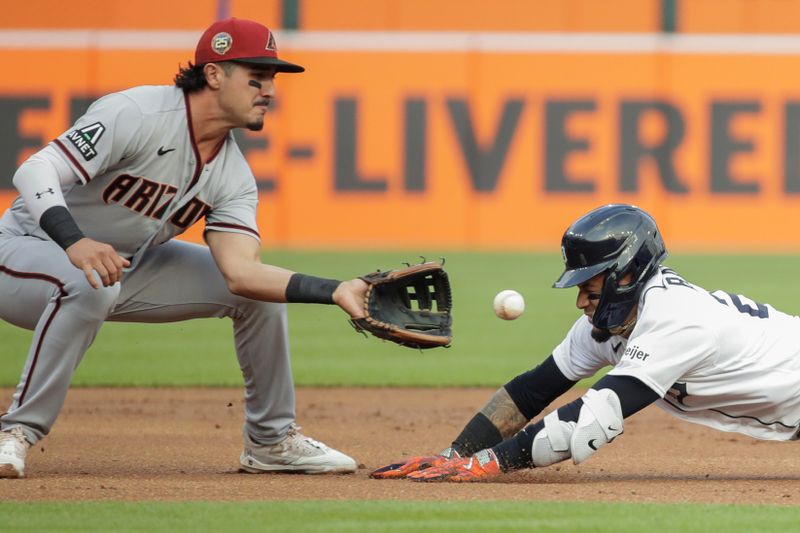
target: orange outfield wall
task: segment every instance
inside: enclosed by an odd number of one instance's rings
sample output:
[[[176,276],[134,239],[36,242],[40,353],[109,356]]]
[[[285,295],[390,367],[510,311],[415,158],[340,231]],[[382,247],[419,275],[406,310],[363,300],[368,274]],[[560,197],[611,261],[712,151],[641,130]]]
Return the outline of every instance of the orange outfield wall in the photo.
[[[44,28],[56,30],[75,29],[118,29],[137,30],[186,29],[195,31],[206,27],[214,21],[220,11],[220,4],[228,4],[228,15],[267,21],[271,27],[277,28],[280,20],[282,0],[117,0],[80,0],[69,2],[61,0],[27,0],[23,2],[16,2],[13,8],[5,9],[0,20],[0,28],[16,29],[25,28]]]
[[[524,31],[649,32],[658,31],[660,27],[660,0],[538,0],[495,0],[491,2],[483,0],[338,0],[299,0],[300,27],[304,30],[379,30],[450,31]]]
[[[303,31],[332,31],[351,30],[376,31],[502,31],[583,32],[658,32],[663,26],[663,0],[447,0],[297,0],[297,23]],[[284,0],[88,0],[66,2],[59,0],[26,0],[4,10],[0,22],[0,28],[97,29],[182,29],[195,30],[206,27],[219,13],[265,21],[271,28],[281,28]],[[680,33],[748,33],[795,34],[800,32],[800,7],[796,0],[675,0],[676,31]]]
[[[660,26],[660,0],[541,0],[534,2],[525,0],[393,0],[297,0],[297,22],[301,30],[406,30],[457,31],[615,31],[648,32],[657,31]],[[81,0],[73,3],[60,0],[28,0],[4,12],[0,20],[0,28],[105,29],[194,29],[206,27],[221,12],[233,16],[264,21],[271,27],[279,28],[282,21],[284,0],[127,0]]]
[[[476,50],[413,52],[300,46],[288,38],[281,55],[308,67],[306,74],[278,76],[279,99],[262,132],[245,134],[243,145],[254,172],[265,187],[258,218],[265,245],[301,248],[388,248],[553,249],[567,224],[584,211],[607,202],[634,202],[654,213],[673,249],[800,250],[800,232],[796,231],[800,202],[800,164],[793,155],[800,144],[800,56],[694,53],[497,52]],[[48,105],[19,112],[15,134],[45,142],[69,127],[70,101],[139,84],[170,82],[178,63],[190,57],[191,51],[49,50],[4,52],[7,70],[18,75],[0,79],[0,98],[43,98]],[[21,148],[14,154],[19,163],[35,148]]]

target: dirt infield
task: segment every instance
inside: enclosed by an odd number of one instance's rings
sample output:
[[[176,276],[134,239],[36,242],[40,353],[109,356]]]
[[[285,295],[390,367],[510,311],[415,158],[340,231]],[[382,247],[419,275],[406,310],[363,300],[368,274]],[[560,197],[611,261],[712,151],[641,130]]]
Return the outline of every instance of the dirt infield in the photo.
[[[627,421],[625,434],[581,467],[568,462],[548,468],[515,473],[491,482],[459,485],[370,480],[370,470],[404,456],[442,449],[492,393],[491,389],[302,389],[298,390],[298,421],[306,433],[355,457],[360,464],[357,474],[348,476],[256,475],[237,472],[241,444],[242,394],[240,389],[73,389],[52,434],[29,452],[28,477],[22,480],[0,480],[0,500],[274,500],[301,499],[485,500],[489,499],[740,503],[797,505],[800,501],[800,444],[763,442],[678,421],[653,406]],[[0,402],[7,404],[12,390],[0,388]]]

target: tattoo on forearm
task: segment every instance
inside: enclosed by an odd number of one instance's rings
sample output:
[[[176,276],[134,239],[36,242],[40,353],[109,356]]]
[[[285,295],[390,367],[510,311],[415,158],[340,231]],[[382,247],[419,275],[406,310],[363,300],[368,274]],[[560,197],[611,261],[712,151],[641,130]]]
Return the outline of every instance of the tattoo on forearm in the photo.
[[[501,387],[480,411],[497,427],[504,439],[517,433],[528,421],[525,417],[519,410],[505,389]]]

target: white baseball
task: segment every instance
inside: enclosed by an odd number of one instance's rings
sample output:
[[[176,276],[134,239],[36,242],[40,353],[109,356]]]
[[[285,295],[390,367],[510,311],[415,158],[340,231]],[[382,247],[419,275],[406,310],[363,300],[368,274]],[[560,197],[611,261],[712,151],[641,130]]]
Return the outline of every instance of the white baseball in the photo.
[[[524,311],[525,307],[525,303],[521,294],[514,290],[503,290],[496,295],[494,299],[493,306],[495,314],[500,318],[506,320],[513,320],[519,317]]]

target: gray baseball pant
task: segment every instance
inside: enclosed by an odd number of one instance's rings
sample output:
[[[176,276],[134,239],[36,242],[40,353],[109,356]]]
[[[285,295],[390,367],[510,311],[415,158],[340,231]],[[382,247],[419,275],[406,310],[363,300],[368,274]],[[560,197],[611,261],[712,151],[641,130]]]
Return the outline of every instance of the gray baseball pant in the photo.
[[[233,320],[235,347],[245,385],[245,430],[258,442],[269,444],[281,441],[295,418],[295,399],[289,352],[286,304],[256,301],[230,294],[208,248],[175,240],[149,249],[137,268],[112,287],[92,289],[82,272],[70,263],[64,251],[54,243],[23,235],[12,234],[0,226],[0,318],[18,326],[34,331],[33,340],[9,410],[0,417],[0,427],[21,426],[28,440],[34,443],[49,433],[63,404],[74,372],[105,321],[144,322],[169,322],[208,317],[229,317]],[[175,357],[190,354],[191,339],[187,339],[187,354],[168,354]]]

